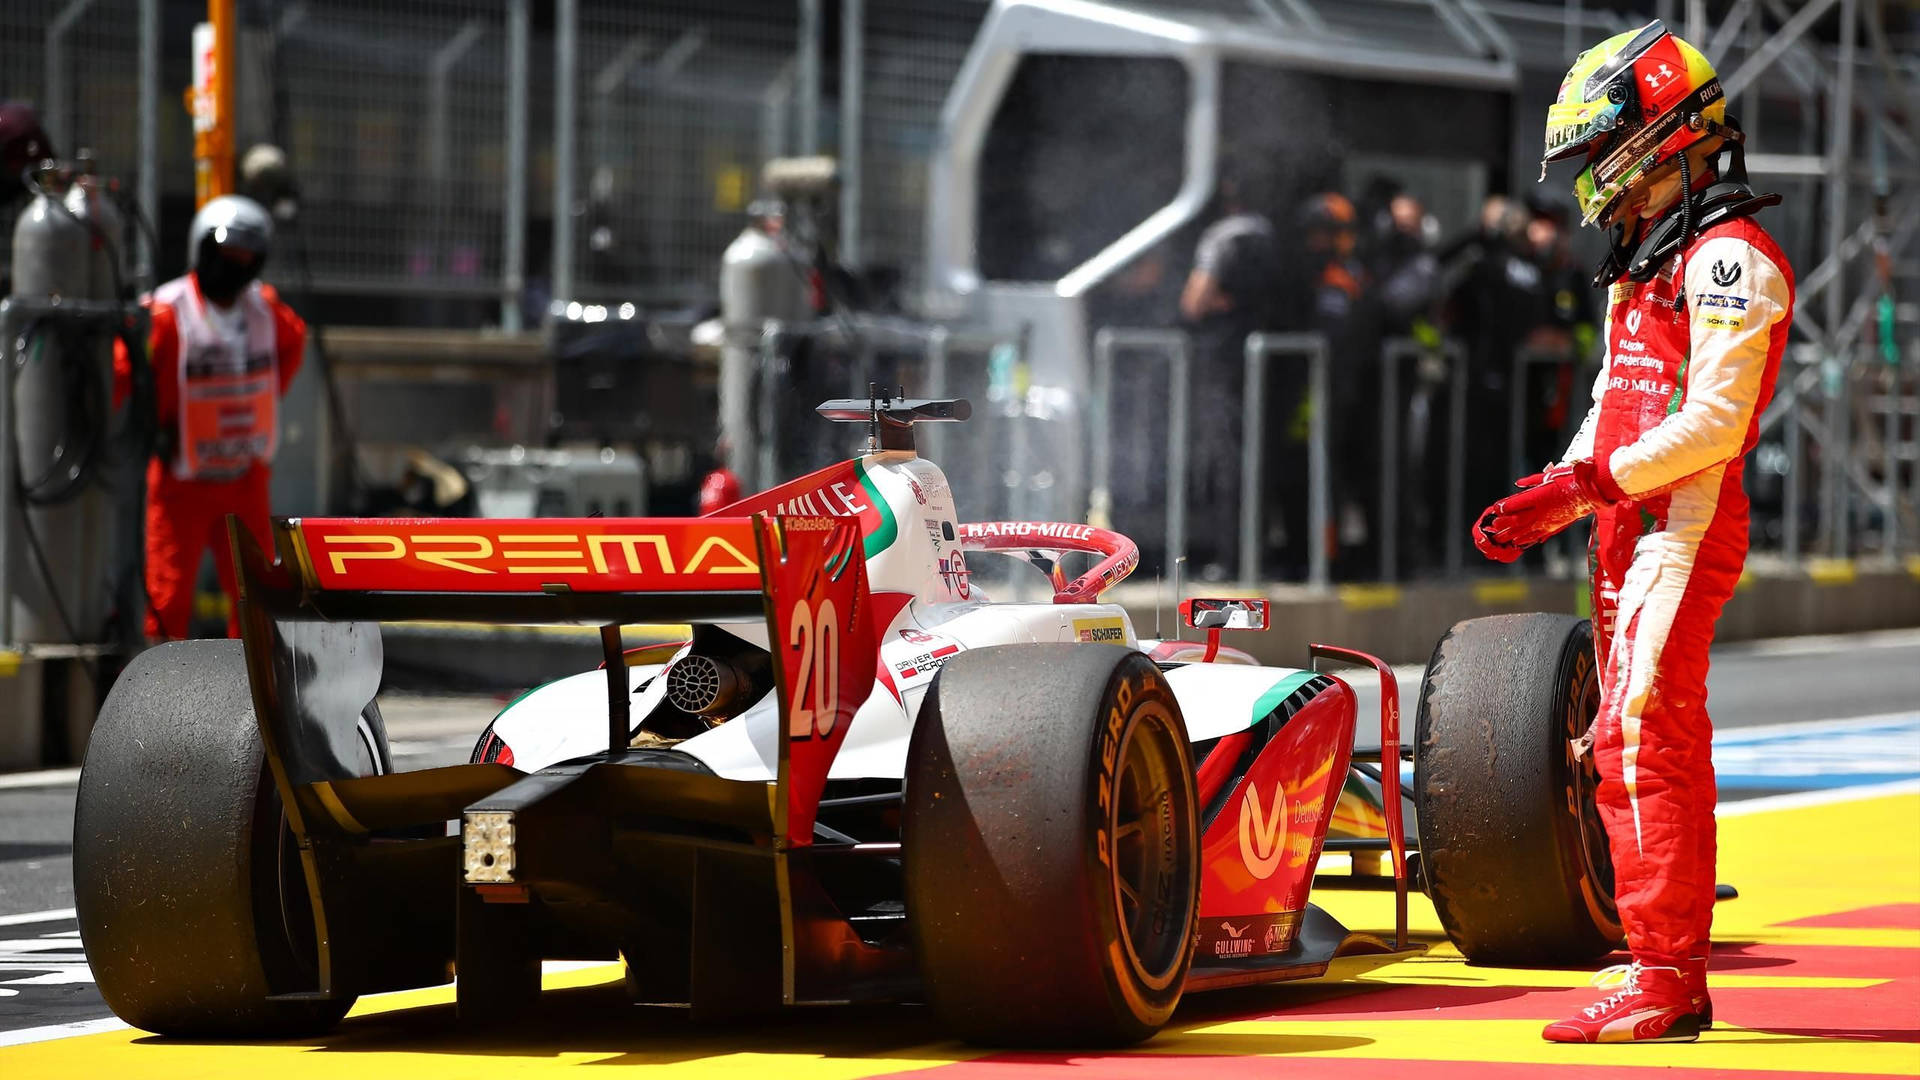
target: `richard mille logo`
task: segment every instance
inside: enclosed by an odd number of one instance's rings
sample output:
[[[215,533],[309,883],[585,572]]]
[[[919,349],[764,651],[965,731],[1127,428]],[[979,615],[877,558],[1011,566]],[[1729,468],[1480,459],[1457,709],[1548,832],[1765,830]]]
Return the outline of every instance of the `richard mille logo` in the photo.
[[[1716,260],[1710,269],[1711,277],[1715,284],[1723,288],[1728,287],[1739,281],[1742,272],[1739,264],[1729,264],[1723,261]]]
[[[1284,838],[1287,831],[1287,812],[1285,790],[1276,784],[1270,808],[1263,807],[1257,787],[1249,783],[1244,796],[1239,825],[1239,844],[1243,862],[1255,879],[1265,879],[1274,872],[1284,852]]]

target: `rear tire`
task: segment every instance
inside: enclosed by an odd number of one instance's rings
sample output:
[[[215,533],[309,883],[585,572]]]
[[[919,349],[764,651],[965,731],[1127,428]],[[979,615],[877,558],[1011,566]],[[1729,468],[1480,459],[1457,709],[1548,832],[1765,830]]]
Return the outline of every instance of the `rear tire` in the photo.
[[[159,1034],[186,1037],[291,1037],[322,1032],[335,1025],[355,1000],[349,995],[322,1002],[269,1001],[276,988],[313,986],[313,930],[303,874],[260,743],[240,641],[198,640],[161,645],[138,655],[114,685],[92,736],[78,790],[73,851],[76,907],[82,939],[100,992],[113,1012],[131,1025]],[[360,727],[367,744],[364,772],[384,771],[388,754],[378,710],[370,707]]]
[[[1190,745],[1176,701],[1159,669],[1137,651],[1106,645],[1047,644],[978,649],[957,655],[943,668],[922,706],[908,752],[903,828],[907,914],[927,994],[946,1025],[969,1041],[1001,1045],[1124,1045],[1146,1039],[1167,1022],[1180,998],[1192,956],[1199,888],[1198,820]]]
[[[1612,895],[1613,874],[1606,838],[1593,804],[1597,773],[1591,752],[1576,762],[1569,743],[1585,734],[1600,704],[1591,623],[1569,615],[1536,613],[1487,617],[1459,622],[1438,643],[1428,665],[1417,718],[1414,800],[1418,817],[1422,866],[1439,919],[1456,947],[1472,962],[1525,965],[1581,965],[1618,947],[1623,936]]]

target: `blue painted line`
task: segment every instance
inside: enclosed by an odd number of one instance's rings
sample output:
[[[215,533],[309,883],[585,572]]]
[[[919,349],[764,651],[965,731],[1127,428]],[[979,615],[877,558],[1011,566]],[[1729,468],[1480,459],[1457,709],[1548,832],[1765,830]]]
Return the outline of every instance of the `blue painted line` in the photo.
[[[1920,778],[1920,712],[1824,720],[1716,731],[1713,750],[1717,785],[1722,791],[1792,789],[1826,789],[1888,783]],[[1402,766],[1402,790],[1412,791],[1413,767]]]

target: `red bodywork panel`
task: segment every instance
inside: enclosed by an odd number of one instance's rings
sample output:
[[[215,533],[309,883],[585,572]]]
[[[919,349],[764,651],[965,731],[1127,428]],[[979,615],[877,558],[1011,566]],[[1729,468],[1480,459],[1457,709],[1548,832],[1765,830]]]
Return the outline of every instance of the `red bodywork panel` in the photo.
[[[877,647],[858,522],[848,518],[796,517],[759,520],[771,633],[769,645],[777,657],[777,691],[786,732],[779,761],[779,784],[786,796],[778,810],[777,829],[793,847],[811,844],[819,803],[832,762],[844,740],[853,715],[871,692],[875,676]]]
[[[686,519],[645,518],[509,519],[303,518],[296,523],[309,585],[322,589],[383,592],[525,593],[560,585],[573,592],[667,592],[752,590],[758,587],[760,572],[750,518]]]
[[[1259,956],[1288,950],[1304,910],[1331,812],[1347,777],[1355,727],[1355,696],[1344,683],[1336,680],[1296,711],[1260,753],[1203,836],[1198,962]],[[1201,786],[1212,780],[1216,792],[1220,783],[1202,765]],[[1236,737],[1228,736],[1215,751],[1216,755]]]

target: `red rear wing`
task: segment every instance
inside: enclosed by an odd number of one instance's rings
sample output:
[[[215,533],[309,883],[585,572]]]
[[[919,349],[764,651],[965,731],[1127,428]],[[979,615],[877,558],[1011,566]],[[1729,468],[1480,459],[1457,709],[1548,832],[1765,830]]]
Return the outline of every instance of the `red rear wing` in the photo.
[[[878,651],[860,530],[851,518],[754,516],[687,519],[284,519],[274,522],[279,558],[270,563],[236,519],[228,519],[242,579],[242,621],[256,701],[268,749],[293,785],[339,776],[341,748],[350,745],[359,711],[378,683],[379,637],[370,628],[300,629],[301,625],[439,619],[492,623],[577,623],[602,625],[620,671],[617,626],[660,621],[714,622],[765,619],[775,666],[782,729],[773,828],[794,845],[809,844],[827,774],[853,716],[872,691]],[[282,683],[308,680],[323,671],[362,700],[313,708],[315,693],[281,693]],[[625,684],[610,684],[610,715],[625,712]],[[610,733],[610,754],[625,752],[624,732]]]

